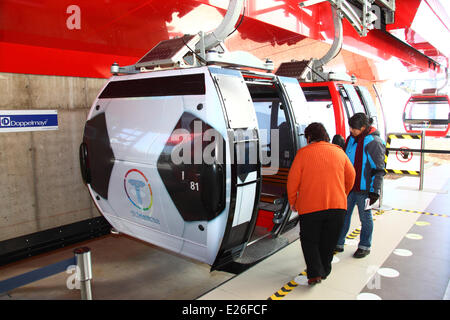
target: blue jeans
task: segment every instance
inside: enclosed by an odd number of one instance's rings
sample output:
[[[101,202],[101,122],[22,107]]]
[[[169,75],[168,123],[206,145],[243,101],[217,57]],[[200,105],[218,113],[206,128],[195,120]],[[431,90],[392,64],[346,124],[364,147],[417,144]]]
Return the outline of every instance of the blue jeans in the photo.
[[[360,240],[358,248],[368,250],[371,248],[371,244],[373,228],[373,219],[371,210],[364,210],[365,206],[365,201],[368,197],[368,193],[358,193],[351,191],[347,199],[347,212],[345,216],[344,224],[340,235],[338,240],[337,247],[342,248],[344,247],[345,239],[350,227],[352,213],[356,204],[358,207],[359,216],[361,223],[361,227]]]

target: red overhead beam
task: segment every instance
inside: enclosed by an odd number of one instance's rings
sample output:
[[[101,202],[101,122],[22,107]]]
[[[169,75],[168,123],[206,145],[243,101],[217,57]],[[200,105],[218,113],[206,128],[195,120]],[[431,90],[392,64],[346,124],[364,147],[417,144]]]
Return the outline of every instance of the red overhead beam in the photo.
[[[68,0],[45,0],[40,2],[17,0],[0,0],[0,72],[8,72],[96,77],[108,77],[110,64],[115,61],[122,65],[134,63],[152,47],[162,40],[168,39],[170,35],[182,32],[183,19],[188,18],[200,27],[220,24],[221,15],[217,15],[217,8],[223,15],[230,0],[167,0],[163,1],[153,0],[77,0],[76,5],[80,8],[81,19],[80,29],[70,29],[68,25],[73,17],[68,8],[75,3]],[[322,41],[331,38],[334,32],[329,4],[323,3],[304,10],[298,8],[298,0],[248,0],[245,26],[238,30],[242,38],[264,43],[269,43],[273,46],[285,43],[294,44],[306,37]],[[349,24],[344,22],[344,47],[356,53],[371,57],[376,56],[385,59],[396,57],[404,63],[425,70],[433,67],[433,61],[406,44],[402,44],[384,32],[377,30],[370,31],[367,37],[361,38]],[[396,15],[397,27],[409,27],[421,0],[396,0],[398,11]]]

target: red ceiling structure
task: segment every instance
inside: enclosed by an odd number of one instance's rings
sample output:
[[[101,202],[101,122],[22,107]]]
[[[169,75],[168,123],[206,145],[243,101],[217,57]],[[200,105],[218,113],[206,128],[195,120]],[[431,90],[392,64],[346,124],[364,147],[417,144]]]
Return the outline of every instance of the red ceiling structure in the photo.
[[[124,65],[133,64],[158,42],[187,32],[183,29],[188,21],[200,30],[208,27],[212,29],[219,24],[228,6],[229,0],[124,0],[46,0],[42,1],[22,0],[0,0],[0,72],[108,78],[110,65],[114,62]],[[371,30],[366,37],[360,37],[348,22],[344,21],[344,48],[363,56],[380,58],[386,60],[394,57],[413,70],[442,70],[448,63],[450,31],[450,21],[439,0],[396,0],[395,24],[387,25],[386,30]],[[298,0],[248,0],[244,19],[238,30],[241,44],[247,40],[271,45],[275,51],[277,45],[294,45],[307,38],[331,42],[334,32],[330,5],[326,2],[303,9],[298,8]],[[423,25],[424,19],[432,19],[432,24]]]

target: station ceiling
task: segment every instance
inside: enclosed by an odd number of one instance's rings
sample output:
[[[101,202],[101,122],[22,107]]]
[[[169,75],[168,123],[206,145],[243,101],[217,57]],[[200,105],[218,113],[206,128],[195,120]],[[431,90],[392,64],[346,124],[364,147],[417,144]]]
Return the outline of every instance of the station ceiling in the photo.
[[[65,0],[54,1],[0,0],[0,72],[6,72],[107,78],[110,74],[110,65],[114,62],[124,65],[133,64],[160,41],[187,33],[213,30],[220,22],[229,4],[229,0],[125,0],[77,0],[75,6],[73,1]],[[438,71],[447,66],[450,53],[450,43],[442,40],[450,38],[450,20],[445,11],[441,0],[396,0],[395,22],[381,29],[372,29],[366,37],[360,37],[348,22],[344,20],[344,49],[363,56],[387,60],[393,57],[398,59],[411,70]],[[275,51],[278,45],[294,45],[307,38],[331,43],[334,32],[330,5],[325,2],[300,10],[297,0],[248,0],[244,20],[238,30],[242,43],[247,40],[272,45]]]

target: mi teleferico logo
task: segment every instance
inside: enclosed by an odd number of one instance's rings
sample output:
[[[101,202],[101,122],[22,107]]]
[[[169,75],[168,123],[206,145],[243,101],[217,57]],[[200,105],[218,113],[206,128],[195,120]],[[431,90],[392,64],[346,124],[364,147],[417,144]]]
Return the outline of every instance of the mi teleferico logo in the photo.
[[[0,126],[4,127],[8,127],[11,126],[11,122],[10,117],[0,117]]]

